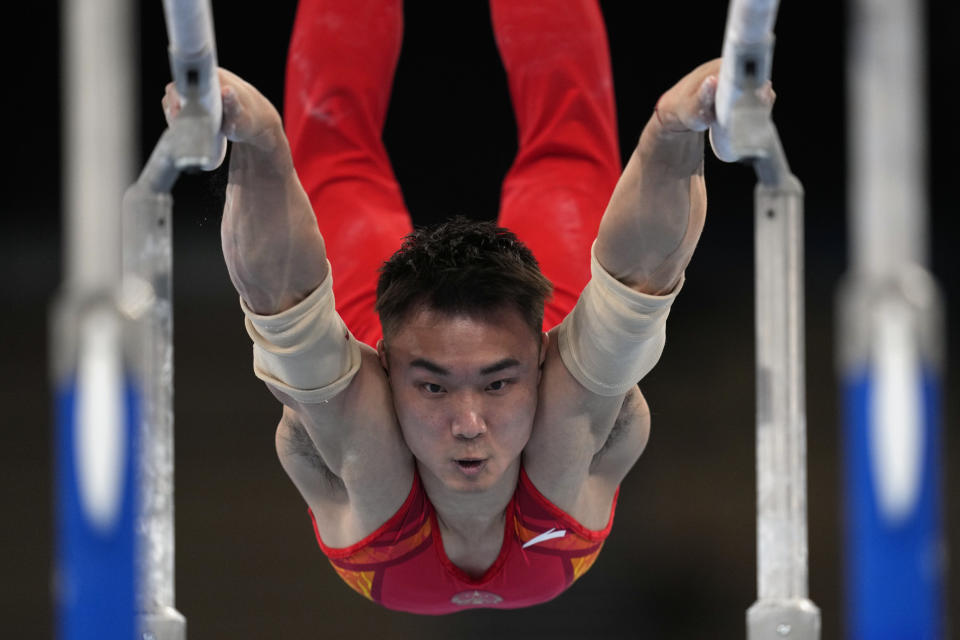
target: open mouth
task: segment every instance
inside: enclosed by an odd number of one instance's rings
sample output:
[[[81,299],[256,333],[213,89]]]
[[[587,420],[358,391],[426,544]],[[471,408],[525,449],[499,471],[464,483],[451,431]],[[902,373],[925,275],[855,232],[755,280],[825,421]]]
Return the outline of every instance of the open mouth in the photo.
[[[485,463],[485,459],[457,459],[456,463],[460,470],[469,475],[477,473],[480,471]]]

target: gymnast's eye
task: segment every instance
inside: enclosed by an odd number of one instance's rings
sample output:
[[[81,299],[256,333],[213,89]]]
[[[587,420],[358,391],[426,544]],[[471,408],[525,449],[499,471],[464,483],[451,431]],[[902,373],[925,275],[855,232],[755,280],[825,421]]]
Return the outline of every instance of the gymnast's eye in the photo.
[[[511,382],[511,380],[504,379],[502,380],[498,380],[493,382],[487,386],[487,390],[492,391],[504,391]]]
[[[432,395],[436,395],[442,393],[445,389],[440,385],[434,383],[427,382],[420,385],[422,390],[424,390],[427,394]]]

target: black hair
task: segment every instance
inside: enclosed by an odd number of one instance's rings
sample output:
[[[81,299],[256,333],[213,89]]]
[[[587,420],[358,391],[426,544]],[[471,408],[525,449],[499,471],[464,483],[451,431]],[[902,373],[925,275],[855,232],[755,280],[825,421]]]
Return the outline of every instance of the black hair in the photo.
[[[511,231],[486,221],[475,221],[459,216],[437,225],[418,229],[404,238],[401,248],[381,266],[378,283],[376,307],[385,336],[393,335],[411,312],[423,306],[444,314],[482,317],[505,307],[514,307],[537,336],[542,330],[544,307],[552,292],[552,285],[542,273],[531,251]]]

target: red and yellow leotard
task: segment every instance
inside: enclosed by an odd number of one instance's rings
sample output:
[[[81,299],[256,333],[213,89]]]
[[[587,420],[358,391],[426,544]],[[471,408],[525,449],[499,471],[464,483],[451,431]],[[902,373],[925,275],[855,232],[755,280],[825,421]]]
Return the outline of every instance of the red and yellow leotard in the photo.
[[[481,577],[474,579],[453,564],[445,554],[434,509],[416,475],[409,496],[394,516],[363,540],[346,548],[330,548],[322,542],[311,514],[317,541],[335,570],[346,583],[363,596],[388,608],[419,614],[446,614],[473,608],[518,608],[546,602],[558,596],[591,567],[611,530],[616,503],[616,494],[606,528],[596,531],[587,529],[544,497],[521,468],[520,480],[508,507],[502,548],[494,563]]]

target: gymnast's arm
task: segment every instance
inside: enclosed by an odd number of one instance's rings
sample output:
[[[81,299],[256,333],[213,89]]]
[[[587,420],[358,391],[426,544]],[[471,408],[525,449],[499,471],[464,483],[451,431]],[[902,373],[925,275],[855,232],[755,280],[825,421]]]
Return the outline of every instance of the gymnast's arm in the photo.
[[[705,132],[715,121],[714,102],[720,59],[698,66],[663,95],[643,131],[638,144],[620,178],[601,221],[591,266],[592,277],[575,307],[557,330],[558,351],[566,371],[580,384],[573,389],[563,389],[553,395],[570,398],[579,406],[592,407],[584,413],[591,425],[592,447],[612,451],[607,441],[613,427],[612,410],[658,361],[665,343],[665,324],[670,307],[682,284],[683,273],[694,252],[702,230],[706,212],[706,195],[703,172]],[[638,438],[632,452],[619,452],[621,463],[608,465],[610,480],[622,478],[642,449]],[[759,98],[773,102],[773,93],[769,86],[762,89]],[[555,376],[561,383],[565,376]]]
[[[591,259],[591,278],[575,307],[556,330],[559,355],[566,369],[588,394],[577,403],[595,400],[604,410],[590,413],[601,415],[594,428],[598,446],[603,444],[612,423],[608,411],[656,364],[665,343],[665,322],[672,303],[682,283],[683,272],[694,251],[705,221],[706,199],[703,172],[704,132],[714,120],[713,104],[719,59],[699,66],[666,92],[661,98],[617,184],[602,219]]]
[[[554,331],[541,385],[541,409],[527,450],[528,474],[551,499],[598,523],[606,517],[614,491],[642,452],[649,428],[649,411],[635,386],[658,361],[666,340],[666,319],[700,235],[707,210],[703,172],[704,132],[714,120],[714,97],[719,59],[698,67],[663,94],[619,180],[602,219],[591,259],[591,278],[574,309]],[[601,510],[590,512],[599,503]]]
[[[616,488],[643,451],[649,428],[649,410],[635,385],[657,362],[665,343],[665,321],[703,226],[706,204],[703,170],[704,133],[713,119],[713,93],[719,60],[699,66],[663,95],[617,185],[601,222],[591,261],[591,278],[572,312],[551,333],[551,344],[543,371],[537,420],[524,456],[528,474],[546,496],[583,522],[603,526]]]
[[[412,462],[396,426],[387,381],[374,351],[356,342],[336,313],[324,243],[307,196],[298,179],[278,111],[253,86],[221,68],[220,81],[223,93],[223,130],[232,145],[221,234],[223,253],[230,278],[240,295],[249,334],[254,341],[254,371],[286,407],[277,432],[277,450],[284,467],[315,514],[322,535],[331,544],[377,526],[401,504],[412,480]],[[171,83],[163,102],[168,121],[179,111],[179,99]],[[349,505],[349,513],[335,512],[334,504]],[[383,472],[375,480],[368,471],[372,467]],[[384,481],[396,491],[384,491]]]

